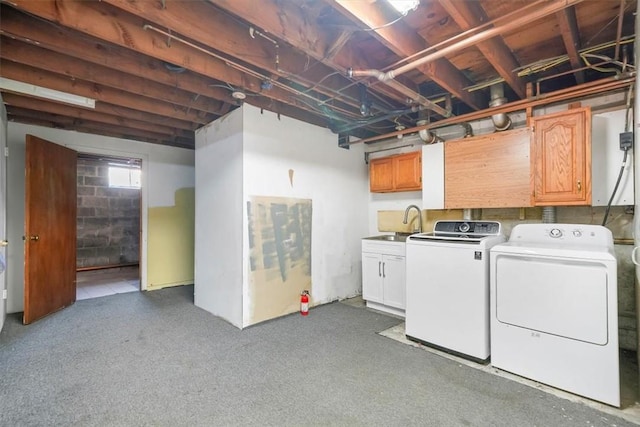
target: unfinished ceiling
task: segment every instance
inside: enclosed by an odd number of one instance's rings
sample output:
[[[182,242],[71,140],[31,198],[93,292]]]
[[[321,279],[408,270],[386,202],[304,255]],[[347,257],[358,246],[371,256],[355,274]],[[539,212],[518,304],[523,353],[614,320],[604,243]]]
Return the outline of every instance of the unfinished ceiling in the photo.
[[[95,99],[95,108],[81,107],[21,94],[14,89],[1,89],[10,121],[192,148],[195,130],[245,103],[331,129],[339,135],[366,138],[416,126],[418,119],[433,123],[496,105],[615,76],[628,76],[632,71],[635,0],[422,0],[404,15],[396,10],[385,0],[212,0],[205,1],[143,0],[2,0],[0,28],[0,77]]]

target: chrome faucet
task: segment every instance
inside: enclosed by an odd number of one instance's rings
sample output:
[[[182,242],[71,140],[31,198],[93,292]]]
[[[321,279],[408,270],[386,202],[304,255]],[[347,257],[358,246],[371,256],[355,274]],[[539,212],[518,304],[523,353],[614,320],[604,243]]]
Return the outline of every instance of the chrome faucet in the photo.
[[[403,224],[407,224],[408,222],[408,217],[409,211],[413,208],[417,209],[418,215],[418,232],[422,233],[422,214],[420,208],[416,205],[410,205],[405,209]]]

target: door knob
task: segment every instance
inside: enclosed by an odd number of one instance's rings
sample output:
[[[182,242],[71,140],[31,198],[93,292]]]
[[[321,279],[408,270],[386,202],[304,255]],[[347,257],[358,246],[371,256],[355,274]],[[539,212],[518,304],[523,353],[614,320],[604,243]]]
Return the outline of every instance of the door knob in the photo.
[[[1,240],[0,243],[0,247],[4,247],[8,246],[9,243],[8,240]]]
[[[23,236],[23,240],[28,240],[26,239],[33,241],[37,241],[39,240],[39,236],[37,235],[34,235],[30,236]]]

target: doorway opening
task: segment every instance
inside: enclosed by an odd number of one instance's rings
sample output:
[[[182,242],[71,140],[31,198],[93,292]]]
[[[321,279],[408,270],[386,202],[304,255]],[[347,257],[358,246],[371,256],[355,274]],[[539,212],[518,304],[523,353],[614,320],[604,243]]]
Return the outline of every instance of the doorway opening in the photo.
[[[140,290],[141,182],[141,159],[136,159],[90,154],[79,154],[77,164],[77,245],[76,300],[86,299]]]

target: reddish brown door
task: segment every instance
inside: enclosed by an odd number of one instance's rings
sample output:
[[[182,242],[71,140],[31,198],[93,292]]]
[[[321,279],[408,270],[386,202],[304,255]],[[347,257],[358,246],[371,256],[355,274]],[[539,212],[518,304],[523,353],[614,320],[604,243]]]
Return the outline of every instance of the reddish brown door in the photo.
[[[76,170],[77,152],[27,134],[26,145],[25,265],[24,315],[23,322],[27,324],[74,303],[76,296],[76,212],[77,206],[76,191],[77,185]]]

